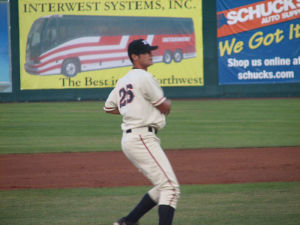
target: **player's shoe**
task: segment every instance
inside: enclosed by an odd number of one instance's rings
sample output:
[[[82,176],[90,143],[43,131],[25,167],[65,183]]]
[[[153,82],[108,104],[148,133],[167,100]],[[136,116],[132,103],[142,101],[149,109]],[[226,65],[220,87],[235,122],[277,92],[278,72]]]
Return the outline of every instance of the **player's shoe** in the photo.
[[[113,223],[113,225],[139,225],[139,223],[138,222],[134,223],[127,221],[126,220],[124,217],[122,218],[118,221]]]

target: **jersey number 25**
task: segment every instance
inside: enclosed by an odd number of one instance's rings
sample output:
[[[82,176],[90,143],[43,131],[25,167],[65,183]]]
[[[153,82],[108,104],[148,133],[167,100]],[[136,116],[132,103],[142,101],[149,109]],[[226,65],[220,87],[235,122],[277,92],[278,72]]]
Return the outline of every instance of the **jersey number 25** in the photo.
[[[120,101],[120,108],[124,106],[126,106],[126,104],[131,103],[134,97],[134,95],[132,91],[133,87],[132,84],[127,84],[125,88],[121,88],[119,91]]]

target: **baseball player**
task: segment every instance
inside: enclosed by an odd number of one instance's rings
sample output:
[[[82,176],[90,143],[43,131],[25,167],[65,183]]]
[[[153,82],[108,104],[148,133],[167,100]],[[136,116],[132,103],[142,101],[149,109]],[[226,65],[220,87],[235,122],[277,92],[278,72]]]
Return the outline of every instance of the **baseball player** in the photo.
[[[172,223],[177,202],[180,193],[179,184],[168,159],[160,145],[160,140],[156,135],[158,130],[162,129],[166,123],[165,116],[170,113],[171,105],[171,101],[165,97],[163,91],[159,85],[158,81],[146,69],[153,64],[152,57],[152,51],[158,48],[158,46],[152,46],[143,39],[131,41],[128,47],[128,55],[134,67],[123,77],[119,80],[106,101],[104,109],[107,113],[119,114],[123,117],[122,126],[123,134],[121,143],[123,152],[127,157],[152,183],[154,187],[146,193],[142,199],[130,213],[112,225],[137,225],[140,218],[155,206],[158,205],[159,225],[171,225]]]

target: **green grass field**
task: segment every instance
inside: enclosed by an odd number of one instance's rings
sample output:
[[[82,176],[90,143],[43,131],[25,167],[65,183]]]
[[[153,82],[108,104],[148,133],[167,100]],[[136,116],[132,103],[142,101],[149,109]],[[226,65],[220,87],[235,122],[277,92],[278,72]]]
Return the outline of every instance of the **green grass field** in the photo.
[[[286,225],[296,225],[300,223],[300,182],[293,183],[268,183],[246,184],[208,185],[188,185],[182,187],[182,194],[174,220],[174,225]],[[0,191],[0,224],[5,225],[34,225],[110,225],[117,219],[127,213],[148,189],[148,187],[128,187],[126,188],[73,189],[51,190],[34,190]],[[141,225],[152,225],[157,224],[158,218],[157,213],[157,209],[154,209],[141,220]]]
[[[300,146],[300,99],[249,99],[247,100],[205,100],[173,101],[172,112],[168,118],[167,128],[158,133],[162,140],[162,144],[165,149],[202,148],[262,147],[275,146]],[[0,154],[19,153],[87,152],[92,151],[120,151],[120,142],[121,134],[120,127],[121,117],[103,113],[103,102],[68,102],[66,103],[18,103],[0,104]],[[182,194],[175,216],[174,225],[300,225],[300,182],[280,183],[229,184],[223,185],[184,185],[181,189]],[[121,187],[119,188],[71,189],[51,189],[0,191],[0,225],[51,225],[55,224],[64,225],[87,225],[91,224],[108,225],[128,212],[150,187]],[[142,219],[141,225],[152,225],[157,224],[157,210],[153,210]]]
[[[300,99],[270,99],[236,100],[191,100],[173,101],[172,112],[167,119],[167,126],[159,134],[162,140],[162,144],[165,149],[200,148],[262,147],[275,146],[300,146]],[[0,104],[0,154],[7,153],[30,153],[53,152],[79,152],[120,150],[121,131],[120,126],[121,120],[120,116],[103,113],[103,102],[68,102],[66,103],[22,103]]]

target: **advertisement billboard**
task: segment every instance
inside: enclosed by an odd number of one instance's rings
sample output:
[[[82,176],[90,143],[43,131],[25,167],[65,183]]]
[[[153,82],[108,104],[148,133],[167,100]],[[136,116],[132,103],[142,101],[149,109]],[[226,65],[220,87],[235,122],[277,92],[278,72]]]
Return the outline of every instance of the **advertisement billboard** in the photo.
[[[243,1],[225,0],[217,0],[217,15],[218,53],[219,77],[219,84],[224,85],[229,84],[296,83],[300,82],[300,0],[247,0]]]
[[[203,69],[202,22],[202,6],[201,1],[192,0],[182,1],[163,1],[159,0],[147,1],[125,1],[117,2],[104,0],[95,2],[69,1],[61,1],[51,2],[44,0],[33,1],[29,0],[19,0],[20,34],[20,66],[21,90],[40,89],[98,88],[113,87],[118,79],[124,75],[132,66],[127,54],[127,46],[134,39],[145,39],[150,45],[159,45],[159,49],[153,52],[153,60],[155,65],[148,69],[159,81],[162,86],[203,86],[204,82]]]

